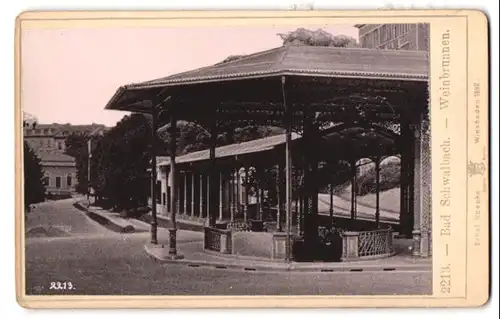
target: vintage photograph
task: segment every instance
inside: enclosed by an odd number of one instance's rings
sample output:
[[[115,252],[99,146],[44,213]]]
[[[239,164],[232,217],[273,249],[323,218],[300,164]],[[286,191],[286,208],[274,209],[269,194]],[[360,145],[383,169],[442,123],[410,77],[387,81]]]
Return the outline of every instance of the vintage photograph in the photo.
[[[338,24],[159,27],[24,28],[20,35],[20,59],[24,195],[24,288],[27,295],[259,296],[322,295],[418,296],[432,294],[432,212],[429,73],[430,25],[426,23],[402,24],[365,24],[361,18],[358,24]]]

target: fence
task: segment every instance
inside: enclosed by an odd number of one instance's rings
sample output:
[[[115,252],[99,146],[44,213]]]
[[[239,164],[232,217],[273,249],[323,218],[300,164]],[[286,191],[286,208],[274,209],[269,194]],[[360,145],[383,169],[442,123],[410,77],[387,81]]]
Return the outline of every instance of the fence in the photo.
[[[352,231],[344,232],[342,236],[343,238],[342,261],[349,261],[363,259],[372,259],[386,257],[394,254],[393,244],[392,240],[393,236],[393,231],[390,227],[386,229],[381,229],[370,231]]]
[[[214,251],[226,254],[230,254],[232,251],[232,241],[231,230],[225,230],[208,227],[204,227],[204,248],[208,250]]]

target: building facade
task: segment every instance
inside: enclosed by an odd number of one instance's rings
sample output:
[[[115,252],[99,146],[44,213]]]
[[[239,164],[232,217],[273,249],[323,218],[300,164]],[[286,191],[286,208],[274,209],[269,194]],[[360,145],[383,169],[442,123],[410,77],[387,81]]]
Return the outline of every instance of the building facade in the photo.
[[[37,153],[43,152],[48,153],[64,154],[66,149],[65,141],[68,135],[73,134],[102,135],[107,130],[106,126],[98,124],[84,125],[58,124],[57,123],[49,124],[37,124],[36,122],[23,126],[23,133],[24,139],[33,150]]]
[[[35,121],[25,121],[23,128],[23,133],[24,139],[35,152],[41,160],[42,169],[44,172],[44,181],[48,197],[67,196],[74,192],[77,181],[77,172],[75,159],[65,153],[67,147],[65,142],[67,137],[72,134],[85,134],[90,136],[101,135],[109,128],[101,124],[82,125],[60,124],[55,123],[51,124],[39,124]]]
[[[406,50],[429,51],[429,24],[419,23],[421,24],[359,24],[355,26],[359,29],[359,42],[362,48],[398,50]]]
[[[46,187],[46,191],[47,195],[52,196],[70,195],[74,192],[77,180],[75,159],[69,155],[53,153],[39,152],[38,155],[41,161],[42,168],[44,173],[44,178],[43,180]]]

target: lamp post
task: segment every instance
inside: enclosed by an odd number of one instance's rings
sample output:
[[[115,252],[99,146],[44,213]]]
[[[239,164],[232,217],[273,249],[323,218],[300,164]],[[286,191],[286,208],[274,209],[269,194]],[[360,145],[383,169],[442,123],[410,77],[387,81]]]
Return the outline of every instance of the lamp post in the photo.
[[[90,207],[90,200],[91,180],[91,165],[92,151],[91,138],[90,136],[87,143],[88,149],[88,161],[87,166],[88,164],[87,175],[87,196],[88,204]]]

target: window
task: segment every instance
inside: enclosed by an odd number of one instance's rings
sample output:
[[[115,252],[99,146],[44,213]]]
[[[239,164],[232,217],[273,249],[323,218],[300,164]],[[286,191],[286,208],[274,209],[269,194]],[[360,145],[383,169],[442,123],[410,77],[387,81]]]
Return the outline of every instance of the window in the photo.
[[[61,177],[56,177],[56,181],[55,179],[56,183],[56,188],[60,188],[61,186]]]
[[[42,181],[45,186],[48,186],[50,183],[50,177],[48,176],[44,176],[46,177],[43,177]]]
[[[57,142],[58,149],[61,150],[62,150],[62,142]]]
[[[70,187],[72,186],[72,177],[71,176],[67,176],[67,186]]]

